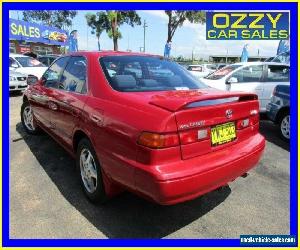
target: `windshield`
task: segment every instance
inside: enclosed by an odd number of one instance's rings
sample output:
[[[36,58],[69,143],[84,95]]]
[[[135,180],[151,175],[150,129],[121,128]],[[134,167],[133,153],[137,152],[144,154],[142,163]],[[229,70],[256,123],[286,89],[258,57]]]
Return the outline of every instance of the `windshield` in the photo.
[[[230,65],[222,68],[203,78],[206,78],[204,79],[214,80],[218,80],[224,77],[236,69],[242,66],[243,65],[238,65],[234,64],[236,65]]]
[[[169,90],[183,90],[207,88],[207,86],[198,80],[185,69],[176,63],[158,57],[146,56],[109,56],[100,58],[100,63],[107,79],[112,88],[119,91],[128,92],[160,91]]]
[[[15,61],[16,60],[20,63],[22,67],[44,67],[46,66],[39,61],[33,58],[29,57],[15,57]]]

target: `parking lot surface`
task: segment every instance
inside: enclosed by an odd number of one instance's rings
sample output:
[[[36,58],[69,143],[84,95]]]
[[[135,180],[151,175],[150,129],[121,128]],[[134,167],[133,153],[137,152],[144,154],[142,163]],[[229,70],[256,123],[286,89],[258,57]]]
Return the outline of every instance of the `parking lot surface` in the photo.
[[[124,193],[113,199],[104,205],[94,205],[87,201],[81,189],[75,170],[75,162],[57,143],[44,133],[37,136],[27,135],[23,129],[20,120],[21,95],[10,95],[10,196],[10,238],[238,238],[242,234],[289,234],[289,145],[278,137],[275,126],[271,122],[261,121],[261,132],[267,139],[266,147],[264,155],[257,167],[249,172],[249,176],[245,178],[239,178],[225,187],[188,202],[172,206],[162,206],[154,204],[129,193]]]

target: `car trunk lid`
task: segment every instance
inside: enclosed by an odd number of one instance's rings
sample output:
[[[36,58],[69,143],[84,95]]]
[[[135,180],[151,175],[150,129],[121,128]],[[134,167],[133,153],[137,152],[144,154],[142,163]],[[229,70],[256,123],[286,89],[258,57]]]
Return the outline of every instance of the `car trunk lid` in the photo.
[[[243,140],[252,133],[256,132],[257,128],[253,129],[253,126],[258,126],[258,105],[257,96],[253,94],[233,92],[225,92],[210,90],[204,91],[184,91],[170,92],[154,96],[150,100],[151,104],[157,106],[175,113],[180,143],[182,159],[186,159],[204,154],[213,151],[228,147],[234,143]],[[244,128],[242,122],[246,125]]]

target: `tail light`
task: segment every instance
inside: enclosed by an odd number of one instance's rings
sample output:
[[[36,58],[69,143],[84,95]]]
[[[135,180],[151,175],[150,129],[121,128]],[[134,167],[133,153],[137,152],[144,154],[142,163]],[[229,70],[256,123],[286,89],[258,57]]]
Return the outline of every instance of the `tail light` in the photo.
[[[163,134],[146,132],[142,132],[138,139],[138,144],[142,145],[146,147],[153,148],[157,149],[171,147],[180,145],[179,144],[179,140],[178,135],[177,133],[173,133]]]
[[[194,129],[182,132],[179,133],[180,140],[181,144],[188,144],[193,143],[198,141],[207,139],[210,137],[210,133],[209,129],[205,128],[203,129]]]
[[[240,120],[237,121],[237,129],[243,129],[250,126],[253,126],[259,122],[259,115],[257,110],[251,110],[250,112],[250,116],[247,118]]]

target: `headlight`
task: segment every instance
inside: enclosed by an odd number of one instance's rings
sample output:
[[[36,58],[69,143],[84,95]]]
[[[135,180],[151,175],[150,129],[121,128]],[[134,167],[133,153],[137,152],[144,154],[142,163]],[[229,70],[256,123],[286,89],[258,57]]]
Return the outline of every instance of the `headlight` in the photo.
[[[15,77],[10,76],[9,81],[16,81],[18,79]]]

